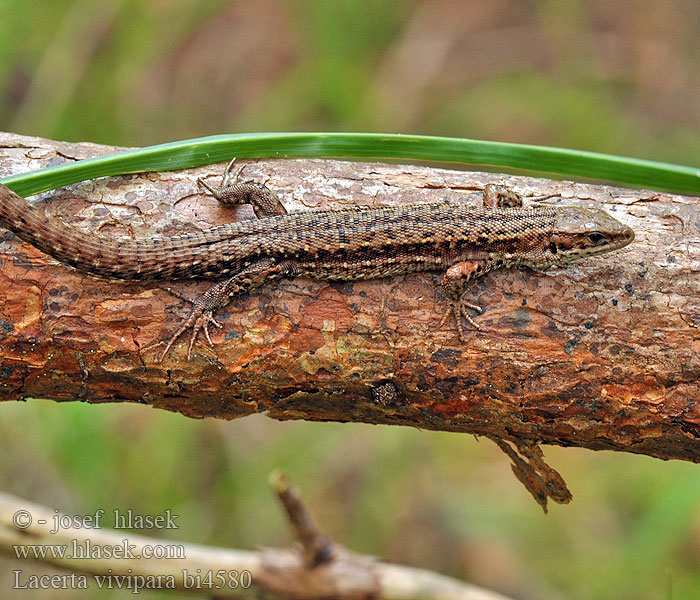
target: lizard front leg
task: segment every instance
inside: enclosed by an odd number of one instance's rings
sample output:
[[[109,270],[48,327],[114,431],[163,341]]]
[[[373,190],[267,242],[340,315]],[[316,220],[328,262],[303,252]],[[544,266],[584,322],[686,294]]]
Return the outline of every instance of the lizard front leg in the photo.
[[[488,272],[492,267],[488,261],[477,261],[460,262],[452,266],[445,272],[441,284],[441,290],[450,303],[441,322],[441,327],[453,313],[454,315],[460,340],[465,341],[462,318],[466,319],[478,331],[481,327],[474,321],[468,312],[468,308],[480,314],[484,311],[479,305],[467,302],[464,298],[466,284],[471,280]],[[485,208],[496,209],[518,207],[523,205],[522,197],[516,192],[507,187],[494,184],[487,184],[483,191],[483,204]]]
[[[485,273],[489,270],[487,261],[464,261],[451,266],[445,273],[441,282],[441,290],[450,303],[441,322],[441,327],[453,313],[461,342],[466,340],[462,323],[462,316],[477,329],[481,328],[472,318],[466,309],[473,310],[480,314],[484,311],[480,306],[468,302],[464,299],[466,282]]]
[[[237,183],[240,173],[244,167],[242,165],[232,176],[231,171],[237,158],[234,157],[228,165],[222,178],[222,182],[218,188],[212,187],[199,177],[197,182],[219,201],[223,203],[236,205],[245,204],[251,205],[257,218],[261,218],[282,215],[286,215],[287,211],[275,194],[266,185],[254,183]]]
[[[180,335],[191,327],[192,331],[186,359],[190,359],[193,346],[199,331],[203,330],[209,344],[213,345],[208,329],[209,323],[221,328],[221,324],[215,320],[213,315],[215,311],[227,305],[233,296],[239,295],[258,287],[272,278],[294,274],[294,267],[290,261],[279,261],[273,258],[267,258],[256,261],[243,269],[233,276],[215,284],[201,296],[193,300],[171,289],[167,290],[176,296],[189,302],[193,305],[189,316],[168,341],[165,349],[157,361],[162,362],[169,350]]]

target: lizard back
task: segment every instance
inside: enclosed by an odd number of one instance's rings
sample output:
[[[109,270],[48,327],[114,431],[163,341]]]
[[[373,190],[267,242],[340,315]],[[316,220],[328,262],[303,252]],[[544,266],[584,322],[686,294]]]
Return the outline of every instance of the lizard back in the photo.
[[[158,280],[190,278],[219,279],[239,270],[258,258],[270,257],[294,262],[298,275],[329,279],[369,278],[420,270],[439,269],[461,260],[498,258],[505,267],[541,252],[556,220],[556,208],[546,207],[497,209],[471,206],[458,200],[390,207],[363,207],[335,210],[301,212],[255,220],[248,220],[175,236],[144,239],[111,239],[81,230],[45,216],[8,188],[0,186],[0,225],[57,259],[85,272],[115,279]]]

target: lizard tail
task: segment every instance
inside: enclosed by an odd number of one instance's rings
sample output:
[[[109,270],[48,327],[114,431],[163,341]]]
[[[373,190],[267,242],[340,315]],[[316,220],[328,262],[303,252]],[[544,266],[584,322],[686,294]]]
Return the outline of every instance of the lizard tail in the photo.
[[[21,239],[31,244],[47,254],[84,272],[117,279],[162,279],[162,262],[159,267],[159,255],[164,252],[159,250],[156,244],[127,239],[117,240],[103,237],[97,234],[79,230],[56,219],[49,219],[20,196],[5,186],[0,184],[0,226],[12,232]]]
[[[178,236],[135,240],[128,238],[111,238],[70,226],[57,219],[48,218],[23,198],[0,183],[0,227],[6,228],[20,238],[60,261],[84,272],[112,279],[139,280],[168,280],[188,278],[216,279],[221,277],[222,268],[218,256],[225,251],[228,255],[227,273],[239,269],[242,263],[237,257],[250,252],[254,242],[238,231],[237,224],[222,226],[200,233],[189,233]]]

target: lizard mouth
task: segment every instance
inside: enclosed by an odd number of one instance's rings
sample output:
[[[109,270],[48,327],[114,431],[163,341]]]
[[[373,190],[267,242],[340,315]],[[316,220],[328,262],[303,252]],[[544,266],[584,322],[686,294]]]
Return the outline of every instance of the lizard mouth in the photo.
[[[623,239],[621,245],[618,247],[623,247],[634,241],[635,237],[634,231],[630,228],[629,227],[624,229],[623,235]]]
[[[620,230],[614,233],[609,233],[605,236],[605,240],[601,246],[594,245],[589,248],[591,251],[589,255],[599,254],[620,249],[630,244],[635,238],[634,231],[628,227],[622,227]]]
[[[566,263],[589,256],[595,256],[623,248],[632,242],[635,237],[634,232],[631,228],[599,209],[579,207],[562,207],[559,212],[550,241],[549,249],[555,262]]]
[[[629,227],[623,225],[614,237],[616,237],[620,247],[624,247],[630,243],[635,239],[635,235],[633,230]]]
[[[635,238],[633,230],[628,227],[624,227],[614,232],[609,231],[604,234],[597,232],[582,234],[554,236],[552,247],[553,254],[560,253],[559,261],[566,263],[583,258],[608,253],[622,248],[630,244]]]

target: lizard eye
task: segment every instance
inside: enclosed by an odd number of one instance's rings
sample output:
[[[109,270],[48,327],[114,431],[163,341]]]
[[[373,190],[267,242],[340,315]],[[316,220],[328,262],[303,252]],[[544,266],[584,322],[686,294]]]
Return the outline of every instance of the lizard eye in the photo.
[[[596,232],[593,233],[591,233],[587,236],[590,243],[594,245],[599,245],[605,242],[607,237],[600,233]]]

